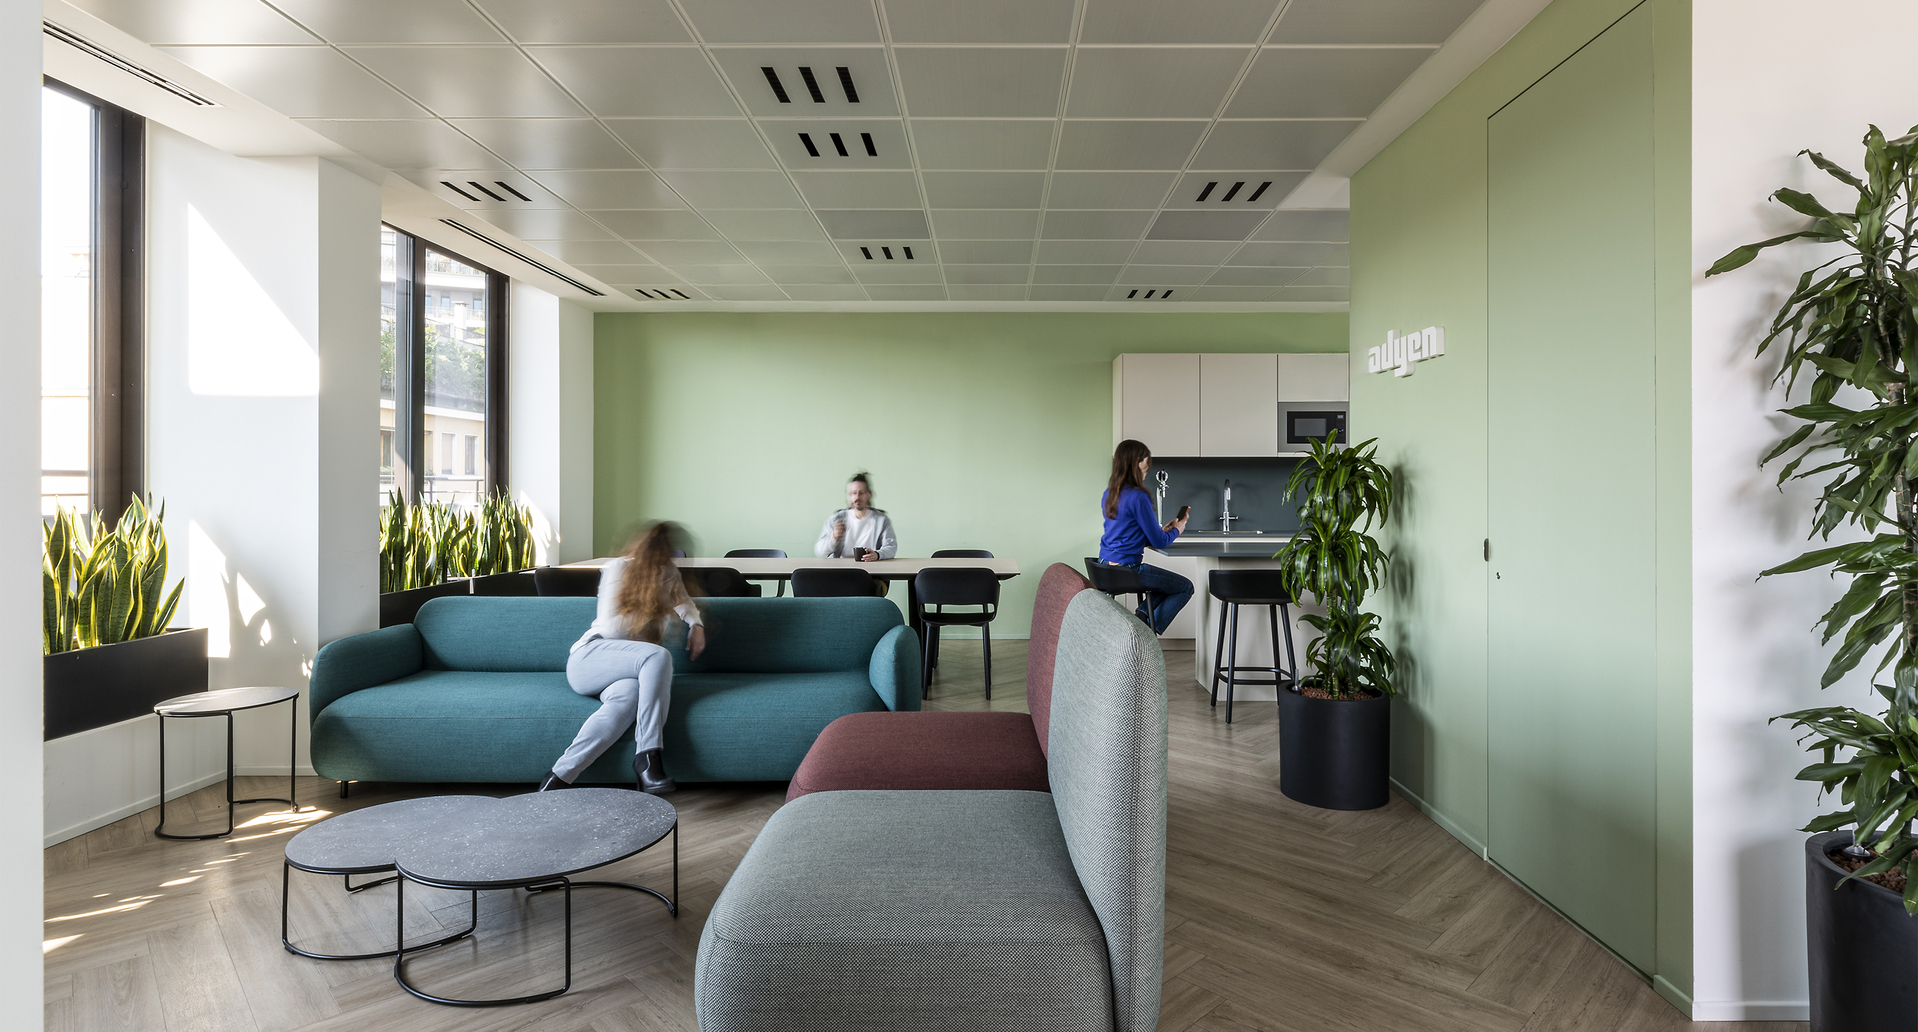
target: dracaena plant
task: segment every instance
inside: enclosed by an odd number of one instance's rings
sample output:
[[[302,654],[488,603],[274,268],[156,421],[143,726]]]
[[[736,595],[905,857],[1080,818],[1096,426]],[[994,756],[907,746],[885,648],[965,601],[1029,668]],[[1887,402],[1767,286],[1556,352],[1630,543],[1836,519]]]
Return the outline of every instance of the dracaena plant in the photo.
[[[1822,570],[1850,580],[1846,592],[1816,622],[1824,643],[1839,642],[1821,677],[1820,688],[1829,686],[1878,652],[1872,679],[1886,706],[1882,716],[1843,706],[1802,709],[1780,717],[1807,732],[1803,741],[1822,758],[1796,775],[1835,795],[1845,808],[1815,819],[1804,831],[1852,829],[1856,844],[1871,847],[1871,859],[1852,878],[1901,869],[1907,880],[1906,909],[1918,914],[1918,845],[1910,826],[1918,811],[1918,515],[1914,514],[1913,477],[1918,474],[1918,398],[1912,397],[1912,372],[1918,369],[1918,274],[1913,267],[1918,237],[1918,134],[1888,141],[1875,125],[1865,134],[1865,171],[1858,175],[1812,151],[1800,152],[1850,194],[1848,202],[1833,208],[1807,192],[1781,188],[1770,196],[1811,221],[1799,230],[1738,248],[1711,266],[1708,276],[1736,270],[1770,247],[1801,240],[1834,246],[1827,261],[1802,274],[1756,348],[1759,356],[1777,344],[1783,361],[1773,383],[1792,388],[1808,377],[1808,401],[1782,410],[1800,424],[1763,457],[1761,466],[1785,458],[1777,480],[1822,478],[1809,535],[1825,543],[1841,526],[1862,539],[1813,549],[1760,575]]]
[[[1307,658],[1323,688],[1341,698],[1367,689],[1393,695],[1397,660],[1377,635],[1379,618],[1359,609],[1367,594],[1381,586],[1389,556],[1367,531],[1384,523],[1394,503],[1390,472],[1375,459],[1376,440],[1341,449],[1335,432],[1312,446],[1311,455],[1295,468],[1287,484],[1287,497],[1300,498],[1301,529],[1276,556],[1295,594],[1310,594],[1327,609],[1326,615],[1306,614],[1301,619],[1321,633],[1307,648]]]

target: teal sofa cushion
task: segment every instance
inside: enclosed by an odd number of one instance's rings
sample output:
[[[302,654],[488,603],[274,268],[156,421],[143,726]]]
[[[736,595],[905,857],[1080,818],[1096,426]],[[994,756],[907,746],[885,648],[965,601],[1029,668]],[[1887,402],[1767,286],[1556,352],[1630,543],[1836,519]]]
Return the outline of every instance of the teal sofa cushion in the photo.
[[[424,645],[425,669],[506,672],[564,672],[570,647],[583,635],[595,616],[596,599],[575,597],[523,597],[451,596],[427,601],[413,620]]]
[[[675,675],[664,741],[664,757],[668,773],[679,780],[783,781],[790,779],[821,730],[842,714],[887,709],[862,671],[781,674],[707,673]]]

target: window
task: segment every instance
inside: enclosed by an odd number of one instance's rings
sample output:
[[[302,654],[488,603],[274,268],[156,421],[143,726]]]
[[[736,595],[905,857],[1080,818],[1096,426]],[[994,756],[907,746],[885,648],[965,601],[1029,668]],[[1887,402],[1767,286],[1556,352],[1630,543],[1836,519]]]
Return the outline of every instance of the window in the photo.
[[[143,488],[141,429],[142,289],[141,274],[144,120],[115,106],[49,79],[42,90],[42,513],[51,516],[57,503],[117,520],[131,496]]]
[[[391,492],[414,502],[446,501],[462,507],[474,506],[504,484],[506,318],[508,278],[392,227],[382,227],[382,500]]]

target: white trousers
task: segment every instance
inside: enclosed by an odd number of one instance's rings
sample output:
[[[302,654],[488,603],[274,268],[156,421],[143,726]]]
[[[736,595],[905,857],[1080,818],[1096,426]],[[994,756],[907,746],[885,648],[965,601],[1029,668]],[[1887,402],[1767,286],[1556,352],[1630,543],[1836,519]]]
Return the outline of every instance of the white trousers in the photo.
[[[600,638],[588,642],[570,653],[566,669],[569,685],[580,695],[599,698],[600,708],[585,721],[575,739],[551,770],[569,784],[633,726],[639,752],[661,748],[663,726],[669,708],[672,667],[671,653],[659,645],[638,641]]]

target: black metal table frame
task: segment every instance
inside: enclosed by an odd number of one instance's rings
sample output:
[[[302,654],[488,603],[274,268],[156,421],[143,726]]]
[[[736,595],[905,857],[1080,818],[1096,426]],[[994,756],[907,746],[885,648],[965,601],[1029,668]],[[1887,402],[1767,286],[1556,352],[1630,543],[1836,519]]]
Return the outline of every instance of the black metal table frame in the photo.
[[[400,880],[393,863],[367,867],[317,867],[297,864],[289,859],[283,859],[283,873],[281,915],[281,938],[284,949],[296,955],[319,960],[353,961],[384,958],[397,955],[397,951],[391,950],[359,954],[330,954],[313,952],[294,945],[290,940],[289,925],[290,872],[295,869],[314,874],[342,877],[345,890],[349,895]],[[477,926],[478,889],[471,892],[471,909],[468,928],[455,934],[413,947],[415,952],[449,944],[474,933]],[[382,874],[390,876],[356,886],[350,882],[354,874]]]
[[[199,713],[165,714],[155,710],[160,719],[158,727],[159,745],[159,773],[160,817],[154,833],[157,837],[173,840],[206,840],[226,837],[234,832],[234,806],[239,803],[278,802],[296,807],[298,700],[298,693],[288,698],[260,704]],[[225,792],[227,807],[227,829],[217,833],[190,835],[175,834],[164,831],[166,812],[165,766],[166,736],[166,719],[189,719],[224,716],[226,720],[226,765]],[[234,737],[233,714],[241,709],[253,709],[283,703],[290,703],[291,730],[289,752],[289,798],[234,799],[233,789],[234,767]]]
[[[452,1006],[487,1007],[532,1003],[557,997],[570,990],[572,978],[572,891],[576,888],[602,887],[624,889],[648,894],[662,901],[675,919],[678,915],[677,897],[679,893],[679,825],[676,818],[671,830],[673,841],[673,895],[669,897],[650,887],[622,882],[600,881],[574,881],[564,875],[550,875],[523,882],[491,883],[480,885],[431,879],[409,873],[395,863],[396,901],[396,951],[371,956],[394,956],[394,979],[406,992],[426,1001]],[[473,892],[476,916],[477,894],[481,889],[523,889],[531,893],[561,890],[564,896],[564,981],[557,989],[520,997],[476,1000],[435,996],[411,984],[405,977],[404,964],[407,956],[440,946],[463,937],[466,933],[442,941],[410,947],[404,945],[405,928],[404,885],[409,881],[430,887]],[[594,865],[589,870],[618,862],[645,851],[660,841],[656,839],[639,849]]]

